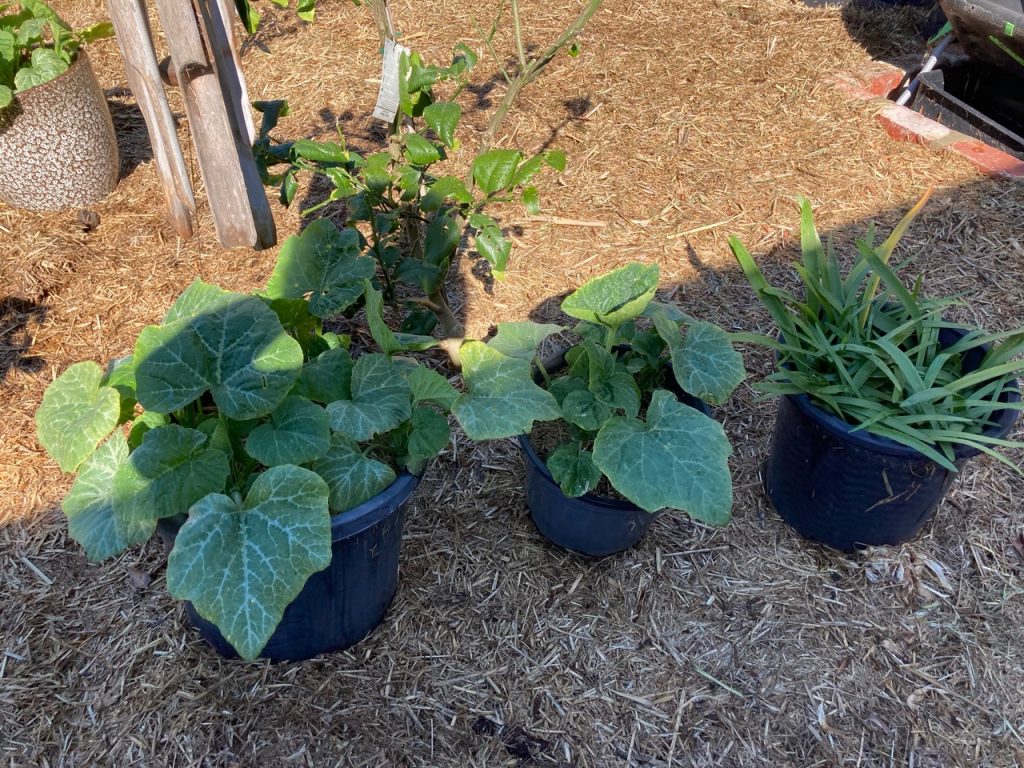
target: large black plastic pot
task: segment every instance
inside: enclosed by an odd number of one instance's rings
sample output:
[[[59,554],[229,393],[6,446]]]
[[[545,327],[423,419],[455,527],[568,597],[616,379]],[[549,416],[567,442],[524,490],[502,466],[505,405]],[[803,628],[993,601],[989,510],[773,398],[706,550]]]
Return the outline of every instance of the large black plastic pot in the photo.
[[[864,430],[853,432],[853,426],[816,406],[806,395],[781,396],[765,474],[765,487],[772,503],[783,519],[803,536],[848,553],[867,546],[897,544],[913,539],[936,510],[956,475],[915,450]],[[997,412],[996,425],[985,430],[986,435],[1003,438],[1010,430],[1019,412],[1008,409]],[[964,446],[956,446],[954,463],[959,468],[980,451]],[[965,373],[977,367],[983,353],[976,349],[964,357]],[[939,339],[947,347],[965,332],[945,329]],[[1019,388],[1002,394],[1002,402],[1019,402]]]
[[[526,496],[531,518],[541,534],[554,544],[583,555],[599,557],[621,552],[631,547],[641,539],[660,512],[649,513],[628,501],[589,494],[574,498],[567,497],[552,477],[543,460],[533,448],[527,435],[519,435],[518,441],[526,459]],[[672,380],[667,386],[682,402],[710,416],[710,409],[707,404],[683,392]],[[553,374],[565,367],[564,351],[544,361],[545,368]]]
[[[418,485],[419,477],[404,472],[383,492],[352,509],[332,516],[332,562],[327,568],[310,576],[301,592],[286,609],[281,622],[259,656],[275,661],[300,660],[353,646],[381,624],[397,590],[400,549],[406,504]],[[238,658],[235,650],[223,637],[215,625],[200,616],[189,601],[184,604],[190,622],[223,657]],[[173,542],[181,523],[160,520],[160,534],[168,543]]]

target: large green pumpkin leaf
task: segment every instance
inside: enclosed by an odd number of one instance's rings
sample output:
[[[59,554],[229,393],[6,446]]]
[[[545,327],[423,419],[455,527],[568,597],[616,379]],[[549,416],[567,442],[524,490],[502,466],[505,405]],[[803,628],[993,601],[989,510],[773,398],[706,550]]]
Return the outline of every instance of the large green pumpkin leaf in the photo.
[[[386,355],[374,353],[361,356],[353,367],[351,390],[352,400],[339,400],[328,404],[327,410],[331,420],[331,428],[359,442],[368,440],[376,435],[395,428],[411,416],[411,390],[408,382],[398,366],[391,362]]]
[[[103,368],[95,362],[87,361],[72,365],[47,388],[35,416],[38,440],[63,471],[72,472],[91,455],[100,441],[112,432],[118,423],[120,411],[120,396],[113,387],[100,386],[105,374]]]
[[[163,323],[167,324],[185,318],[191,318],[213,309],[229,299],[231,292],[197,278],[180,294],[164,316]]]
[[[285,332],[276,314],[258,298],[241,294],[225,293],[217,297],[207,294],[203,308],[164,325],[146,327],[136,343],[134,360],[138,400],[145,409],[163,413],[170,413],[192,402],[209,390],[223,415],[239,421],[269,414],[287,395],[301,372],[303,357],[301,346]]]
[[[330,429],[328,415],[322,407],[303,397],[289,396],[272,412],[269,423],[260,424],[248,437],[245,446],[246,452],[262,464],[269,467],[287,464],[305,464],[325,455],[330,447]]]
[[[615,327],[642,314],[653,297],[658,284],[659,269],[656,264],[647,265],[632,263],[589,281],[567,297],[561,305],[562,311],[574,318],[611,327]]]
[[[274,467],[258,476],[243,503],[221,494],[210,494],[192,506],[187,522],[181,527],[168,560],[167,583],[172,597],[191,601],[200,615],[214,623],[243,659],[253,659],[260,653],[279,623],[288,604],[296,598],[310,575],[327,567],[331,561],[331,542],[327,484],[316,473],[296,466]]]
[[[460,354],[467,391],[456,400],[452,411],[469,437],[474,440],[497,439],[530,432],[534,422],[558,419],[562,414],[552,394],[533,383],[531,365],[525,360],[507,357],[483,342],[471,341],[461,347]]]
[[[378,494],[394,482],[396,475],[390,466],[365,456],[356,442],[339,433],[332,435],[331,447],[327,455],[313,464],[311,468],[325,480],[330,490],[330,509],[335,513],[347,511]]]
[[[742,355],[734,349],[726,332],[712,324],[701,321],[691,321],[687,329],[685,339],[681,338],[679,325],[662,312],[655,312],[653,319],[658,333],[665,341],[670,351],[673,371],[678,384],[688,394],[716,405],[723,404],[745,377]]]
[[[616,489],[635,504],[649,512],[669,507],[683,510],[693,518],[712,525],[725,525],[730,519],[732,503],[732,488],[728,462],[731,449],[721,425],[706,415],[681,403],[667,390],[656,390],[647,412],[647,423],[631,418],[616,416],[605,425],[594,441],[594,461]]]
[[[336,347],[322,353],[316,358],[305,364],[292,393],[322,403],[327,403],[337,400],[347,400],[351,398],[351,380],[353,364],[350,354],[344,347]]]
[[[154,428],[145,433],[141,444],[118,468],[113,478],[114,508],[119,520],[126,526],[171,516],[187,512],[191,505],[208,494],[222,491],[229,474],[229,462],[226,454],[211,447],[207,436],[199,431],[175,425],[167,425]]]
[[[84,462],[70,491],[63,501],[62,508],[68,520],[69,535],[85,549],[89,561],[98,561],[117,555],[129,547],[147,541],[155,530],[155,520],[124,521],[114,513],[113,492],[113,479],[117,470],[128,459],[128,448],[123,434],[116,432]]]
[[[496,335],[487,342],[488,346],[506,356],[532,361],[536,354],[537,348],[542,341],[552,334],[559,333],[565,330],[564,326],[553,324],[544,324],[527,321],[509,322],[498,324]]]
[[[375,261],[361,255],[360,235],[356,229],[340,229],[328,219],[316,219],[301,234],[289,237],[281,247],[277,263],[264,292],[271,298],[301,298],[309,294],[311,312],[319,317],[326,318],[339,314],[358,300],[364,289],[364,281],[375,275]]]

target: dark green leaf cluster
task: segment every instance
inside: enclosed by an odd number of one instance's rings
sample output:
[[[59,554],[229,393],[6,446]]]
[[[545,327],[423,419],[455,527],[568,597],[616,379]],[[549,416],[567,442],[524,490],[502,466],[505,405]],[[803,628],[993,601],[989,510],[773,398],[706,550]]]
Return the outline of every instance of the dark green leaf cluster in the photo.
[[[795,266],[804,286],[803,298],[768,283],[749,252],[735,236],[731,241],[732,249],[750,283],[780,330],[779,339],[742,333],[733,338],[763,344],[777,351],[779,368],[757,387],[768,394],[808,395],[814,403],[852,425],[919,451],[954,472],[954,450],[962,444],[985,452],[1021,471],[993,448],[1021,445],[982,434],[1001,410],[1023,406],[1005,401],[1024,367],[1024,361],[1016,359],[1024,349],[1024,328],[990,335],[943,319],[943,312],[959,302],[952,298],[934,299],[921,296],[921,278],[908,289],[889,264],[894,248],[926,201],[927,195],[908,213],[885,242],[876,246],[873,225],[857,245],[857,259],[843,276],[831,242],[823,248],[808,201],[802,201],[802,261]],[[951,330],[967,332],[951,342]]]
[[[21,0],[13,6],[0,5],[0,96],[0,110],[10,105],[16,94],[49,81],[64,73],[76,59],[80,47],[84,44],[113,35],[112,25],[107,21],[75,32],[48,6],[38,0]]]
[[[288,206],[297,194],[299,174],[309,172],[325,177],[333,187],[325,201],[302,212],[307,215],[332,202],[344,200],[348,226],[365,231],[368,252],[377,263],[384,299],[392,304],[411,290],[424,298],[406,305],[403,330],[429,334],[437,321],[451,321],[444,286],[455,253],[469,238],[496,278],[503,279],[512,247],[497,221],[484,210],[495,202],[521,201],[532,214],[539,210],[539,195],[531,180],[546,166],[562,171],[566,166],[563,152],[548,151],[529,157],[514,149],[490,149],[475,156],[467,180],[435,171],[435,167],[460,147],[456,134],[463,112],[456,100],[477,57],[466,45],[459,45],[448,67],[428,66],[417,53],[403,53],[400,62],[400,103],[386,150],[365,156],[349,149],[340,131],[336,141],[301,140],[287,143],[276,142],[271,134],[288,109],[284,102],[263,102],[256,105],[263,114],[260,136],[254,148],[265,184],[278,188],[281,202]],[[447,100],[437,100],[435,90],[441,83],[450,83],[452,92]],[[446,336],[461,336],[450,322],[442,331]]]

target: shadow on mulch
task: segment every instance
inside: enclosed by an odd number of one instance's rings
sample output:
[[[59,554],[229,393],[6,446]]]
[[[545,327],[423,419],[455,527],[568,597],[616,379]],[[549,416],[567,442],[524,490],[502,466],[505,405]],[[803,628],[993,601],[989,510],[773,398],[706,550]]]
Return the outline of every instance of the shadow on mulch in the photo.
[[[45,361],[43,357],[29,354],[33,339],[34,331],[45,319],[47,312],[46,307],[23,298],[8,296],[0,299],[0,382],[5,379],[9,371],[16,369],[31,372],[35,372],[41,369]]]

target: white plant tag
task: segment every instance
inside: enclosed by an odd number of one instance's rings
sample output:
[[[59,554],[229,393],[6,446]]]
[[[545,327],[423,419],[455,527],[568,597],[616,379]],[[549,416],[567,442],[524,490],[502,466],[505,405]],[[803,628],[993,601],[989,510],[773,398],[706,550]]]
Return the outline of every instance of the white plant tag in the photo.
[[[394,121],[399,107],[399,66],[402,53],[408,53],[409,49],[387,38],[384,43],[382,70],[379,93],[373,113],[373,117],[388,123]]]

